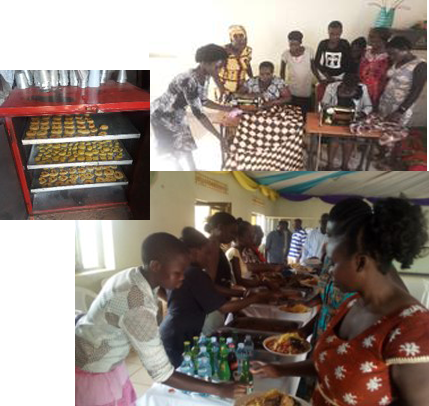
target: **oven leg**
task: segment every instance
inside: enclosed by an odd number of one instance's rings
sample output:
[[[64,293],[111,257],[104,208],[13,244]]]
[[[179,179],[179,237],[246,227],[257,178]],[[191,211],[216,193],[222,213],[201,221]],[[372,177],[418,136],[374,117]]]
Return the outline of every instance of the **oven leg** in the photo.
[[[30,192],[28,186],[20,151],[18,145],[17,137],[16,136],[15,131],[11,117],[6,117],[5,120],[7,134],[13,157],[21,188],[23,193],[24,200],[27,210],[27,214],[31,216],[32,214],[32,205]]]

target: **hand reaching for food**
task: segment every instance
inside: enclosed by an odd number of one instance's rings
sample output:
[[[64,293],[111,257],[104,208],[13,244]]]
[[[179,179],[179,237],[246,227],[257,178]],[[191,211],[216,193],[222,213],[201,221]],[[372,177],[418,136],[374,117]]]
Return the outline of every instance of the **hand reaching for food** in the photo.
[[[255,361],[251,362],[251,367],[250,371],[254,376],[258,376],[262,378],[276,378],[281,376],[279,369],[276,365],[271,364],[267,364],[259,361]]]

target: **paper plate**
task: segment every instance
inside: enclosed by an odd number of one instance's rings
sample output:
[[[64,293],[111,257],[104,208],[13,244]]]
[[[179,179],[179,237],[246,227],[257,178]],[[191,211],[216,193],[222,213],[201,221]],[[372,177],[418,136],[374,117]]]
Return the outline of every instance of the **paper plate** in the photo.
[[[255,393],[248,395],[246,395],[240,398],[235,401],[234,406],[246,406],[246,403],[256,398],[257,397],[262,395],[267,392],[257,392],[259,393]],[[300,403],[300,406],[311,406],[310,404],[303,400],[294,396],[289,396]]]

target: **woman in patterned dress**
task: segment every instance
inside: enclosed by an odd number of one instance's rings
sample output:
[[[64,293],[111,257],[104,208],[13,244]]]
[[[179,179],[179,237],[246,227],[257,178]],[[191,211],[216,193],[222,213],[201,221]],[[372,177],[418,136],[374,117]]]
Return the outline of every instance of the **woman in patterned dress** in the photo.
[[[368,92],[375,110],[378,106],[379,100],[387,81],[387,72],[389,68],[389,57],[386,50],[386,45],[391,34],[387,28],[372,28],[369,34],[368,41],[370,46],[366,51],[360,63],[359,74],[361,82],[367,86]]]
[[[231,107],[220,105],[207,99],[209,78],[217,76],[218,71],[225,61],[228,55],[222,47],[212,44],[197,49],[196,56],[197,67],[179,75],[172,81],[164,94],[151,103],[151,123],[157,144],[157,153],[162,156],[168,156],[174,163],[177,170],[197,170],[192,153],[197,147],[188,123],[186,108],[189,106],[193,114],[205,128],[223,143],[220,133],[213,125],[204,113],[203,107],[225,111],[232,111]]]
[[[342,305],[317,343],[312,358],[303,362],[278,366],[272,365],[255,365],[254,374],[271,377],[286,376],[317,376],[318,382],[312,401],[314,406],[381,405],[426,405],[429,397],[429,311],[395,281],[392,261],[397,260],[403,269],[409,268],[424,246],[428,238],[426,220],[420,207],[413,205],[405,199],[389,198],[375,203],[374,210],[368,205],[352,215],[348,221],[334,228],[327,252],[332,258],[335,284],[344,292],[358,292]]]
[[[247,34],[245,28],[240,25],[233,25],[229,28],[230,44],[224,45],[228,55],[225,65],[219,70],[219,75],[215,80],[223,94],[237,92],[248,78],[252,78],[253,74],[251,65],[252,53],[252,48],[247,45]]]
[[[427,64],[421,59],[411,53],[411,44],[406,38],[398,36],[389,41],[387,45],[387,51],[393,63],[387,74],[388,78],[388,82],[380,99],[379,106],[379,114],[387,121],[399,122],[403,126],[407,126],[412,116],[413,107],[425,85],[427,76]]]

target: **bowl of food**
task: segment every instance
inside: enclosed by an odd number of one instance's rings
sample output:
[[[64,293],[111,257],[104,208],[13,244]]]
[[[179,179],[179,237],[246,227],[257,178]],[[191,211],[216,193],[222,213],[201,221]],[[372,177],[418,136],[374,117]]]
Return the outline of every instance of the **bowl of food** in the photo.
[[[256,393],[244,396],[236,400],[234,406],[311,406],[306,402],[298,398],[283,393],[274,389],[269,391],[260,393]]]
[[[305,339],[301,337],[298,333],[294,332],[295,333],[287,333],[280,335],[272,336],[267,338],[263,341],[263,345],[266,350],[274,354],[281,356],[295,356],[304,354],[308,353],[311,349],[311,345]]]

